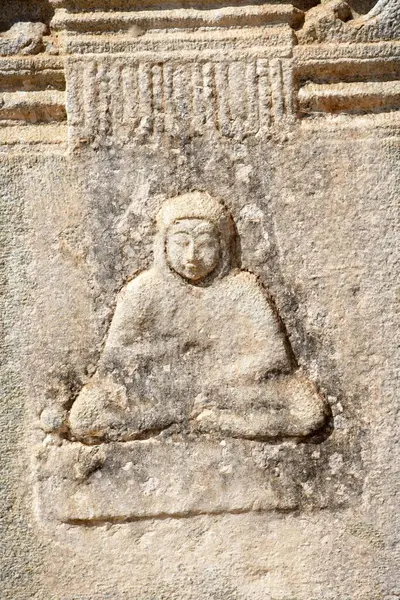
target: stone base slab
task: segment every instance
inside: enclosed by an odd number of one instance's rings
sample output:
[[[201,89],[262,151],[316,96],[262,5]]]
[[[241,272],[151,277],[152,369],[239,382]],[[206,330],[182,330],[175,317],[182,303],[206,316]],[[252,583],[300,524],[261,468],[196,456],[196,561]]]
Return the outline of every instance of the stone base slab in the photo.
[[[80,524],[87,522],[121,522],[143,518],[172,517],[272,509],[286,510],[297,509],[300,499],[299,485],[290,474],[290,464],[286,474],[274,466],[265,453],[279,454],[278,448],[240,440],[215,441],[205,438],[192,441],[153,440],[87,446],[77,443],[67,443],[61,447],[49,446],[40,448],[37,454],[37,475],[36,498],[37,510],[41,519]]]

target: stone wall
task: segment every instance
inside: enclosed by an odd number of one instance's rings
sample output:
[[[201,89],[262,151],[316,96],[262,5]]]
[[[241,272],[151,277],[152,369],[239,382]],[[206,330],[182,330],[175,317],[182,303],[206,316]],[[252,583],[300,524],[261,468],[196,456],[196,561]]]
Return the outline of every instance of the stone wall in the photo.
[[[3,322],[0,421],[2,534],[0,568],[3,598],[16,600],[393,600],[400,597],[399,563],[397,401],[399,370],[398,208],[400,84],[399,15],[397,1],[258,1],[52,0],[48,2],[7,4],[0,23],[0,169]]]

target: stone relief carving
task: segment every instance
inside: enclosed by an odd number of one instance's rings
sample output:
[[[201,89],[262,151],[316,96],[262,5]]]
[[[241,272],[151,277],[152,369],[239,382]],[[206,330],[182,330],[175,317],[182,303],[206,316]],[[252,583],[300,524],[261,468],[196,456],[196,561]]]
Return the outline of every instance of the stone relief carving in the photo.
[[[222,204],[205,193],[193,192],[167,201],[158,213],[153,267],[133,279],[121,292],[96,374],[81,391],[69,413],[69,427],[73,439],[89,443],[141,439],[153,436],[170,427],[201,433],[217,433],[227,436],[256,440],[308,437],[325,426],[328,413],[325,403],[313,385],[296,367],[287,340],[273,306],[255,276],[240,269],[238,239],[233,220]]]
[[[119,523],[145,517],[275,509],[294,510],[305,507],[343,506],[343,487],[354,488],[352,467],[333,482],[328,460],[351,442],[338,426],[330,437],[331,413],[321,394],[298,367],[282,324],[268,293],[253,274],[240,269],[240,241],[231,216],[221,203],[198,191],[166,201],[159,214],[153,267],[137,276],[122,289],[96,371],[76,379],[73,391],[67,386],[66,401],[40,407],[43,437],[36,456],[37,509],[42,519],[78,524],[109,522]],[[67,108],[56,131],[68,132],[68,150],[78,158],[78,147],[122,149],[126,145],[136,151],[167,152],[191,141],[231,145],[270,140],[312,125],[324,128],[332,123],[357,122],[357,114],[384,112],[391,118],[398,109],[398,51],[391,32],[380,39],[375,26],[373,37],[353,35],[383,21],[388,12],[367,14],[376,3],[369,0],[349,0],[337,16],[331,2],[308,1],[240,4],[218,0],[207,7],[201,2],[182,3],[129,0],[53,0],[55,14],[49,30],[58,37],[61,57],[27,57],[38,90],[48,96],[47,78],[60,93],[67,87],[67,97],[41,99]],[[54,132],[60,110],[39,113],[42,137],[45,125]],[[318,447],[302,441],[321,442]]]
[[[289,86],[289,78],[286,67],[277,60],[272,61],[245,59],[199,62],[180,60],[162,62],[158,60],[141,62],[127,58],[118,57],[110,61],[106,55],[77,61],[71,74],[75,106],[79,107],[71,121],[73,136],[77,144],[86,139],[98,144],[132,144],[135,139],[142,143],[148,140],[158,140],[162,143],[165,136],[172,138],[203,135],[208,132],[218,136],[241,139],[270,130],[272,117],[280,118],[291,109],[289,99],[284,106]],[[270,83],[276,78],[278,82],[274,88]]]

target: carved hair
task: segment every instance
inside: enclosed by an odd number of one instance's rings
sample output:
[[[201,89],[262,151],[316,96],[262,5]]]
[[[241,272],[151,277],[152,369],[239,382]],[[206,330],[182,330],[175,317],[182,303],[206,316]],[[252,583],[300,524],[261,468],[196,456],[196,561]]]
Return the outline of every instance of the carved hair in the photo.
[[[184,219],[203,219],[211,222],[219,227],[220,220],[224,217],[226,212],[224,206],[219,202],[210,196],[208,193],[195,191],[168,200],[164,203],[157,216],[157,226],[159,230],[167,228],[175,222]]]

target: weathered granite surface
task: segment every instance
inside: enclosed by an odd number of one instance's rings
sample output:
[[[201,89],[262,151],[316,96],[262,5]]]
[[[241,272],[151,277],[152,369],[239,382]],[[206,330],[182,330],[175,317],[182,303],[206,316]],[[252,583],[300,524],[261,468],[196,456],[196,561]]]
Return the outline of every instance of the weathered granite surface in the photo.
[[[400,597],[399,457],[398,446],[399,327],[400,15],[396,0],[200,1],[79,0],[21,1],[6,4],[0,18],[0,154],[2,330],[0,428],[1,598],[12,600],[393,600]]]

